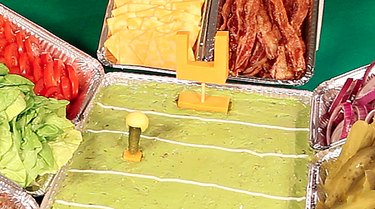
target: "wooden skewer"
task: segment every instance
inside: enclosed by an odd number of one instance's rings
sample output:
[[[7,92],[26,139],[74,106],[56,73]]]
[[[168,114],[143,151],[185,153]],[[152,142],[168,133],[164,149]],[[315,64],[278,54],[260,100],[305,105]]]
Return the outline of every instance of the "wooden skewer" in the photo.
[[[202,83],[201,86],[201,103],[204,103],[205,101],[205,91],[206,87],[205,83]]]

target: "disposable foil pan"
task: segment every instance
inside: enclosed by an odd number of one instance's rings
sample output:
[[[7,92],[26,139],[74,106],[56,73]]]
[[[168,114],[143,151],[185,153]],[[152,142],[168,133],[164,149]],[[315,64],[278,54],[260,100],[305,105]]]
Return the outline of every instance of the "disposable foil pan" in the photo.
[[[94,96],[91,100],[88,106],[85,110],[83,114],[83,118],[77,126],[82,130],[85,126],[87,117],[91,110],[94,105],[95,98],[100,89],[112,85],[119,84],[130,85],[139,83],[150,82],[169,83],[189,85],[199,85],[198,83],[187,81],[179,80],[175,78],[162,76],[157,76],[136,74],[119,72],[113,72],[109,73],[106,73],[101,83]],[[223,89],[238,90],[251,93],[255,93],[267,96],[278,98],[293,98],[298,100],[304,104],[309,107],[311,98],[312,92],[301,90],[278,88],[265,86],[243,85],[236,84],[218,85],[214,85],[208,84],[206,88],[214,88]],[[46,194],[41,205],[41,209],[48,209],[52,208],[52,205],[66,175],[67,166],[64,166],[58,173],[55,177],[52,183],[50,188]],[[308,118],[305,119],[308,121]]]
[[[318,201],[325,201],[325,195],[322,189],[322,182],[324,182],[326,178],[326,171],[322,168],[322,164],[328,161],[336,159],[339,155],[342,149],[342,145],[344,144],[346,140],[342,140],[334,146],[326,150],[321,151],[317,153],[314,157],[310,166],[309,165],[308,181],[306,197],[306,205],[305,209],[315,209]]]
[[[94,93],[104,75],[104,70],[101,64],[95,59],[83,52],[67,43],[46,30],[13,11],[1,4],[0,5],[0,15],[6,18],[13,23],[29,34],[33,35],[41,41],[40,47],[44,50],[51,53],[53,57],[61,59],[62,61],[72,63],[76,68],[77,75],[79,80],[79,93],[76,99],[71,102],[67,116],[76,126],[81,119],[81,116],[90,99]],[[43,195],[45,192],[52,179],[50,175],[40,176],[37,180],[37,186],[28,187],[29,192],[35,196]]]
[[[4,193],[7,194],[12,202],[16,205],[17,209],[37,209],[40,207],[39,206],[34,199],[21,188],[17,185],[8,179],[3,176],[0,175],[0,193]],[[0,202],[0,207],[3,208],[10,208],[8,207],[3,207],[1,204],[1,200]]]
[[[328,146],[323,146],[319,144],[320,138],[324,137],[322,133],[322,122],[320,119],[328,110],[329,107],[345,82],[349,78],[359,79],[362,78],[367,67],[368,66],[364,66],[346,73],[331,79],[320,84],[313,92],[311,100],[311,107],[310,132],[310,142],[315,150],[319,150],[326,149],[330,146],[335,146],[335,143]]]
[[[245,83],[254,83],[274,85],[283,85],[296,86],[305,84],[313,76],[315,65],[315,58],[317,46],[317,40],[319,5],[322,2],[318,0],[312,0],[312,7],[306,19],[307,23],[303,31],[306,37],[305,36],[306,49],[305,60],[307,64],[306,71],[303,77],[297,80],[281,80],[252,77],[238,76],[239,77],[229,76],[228,81],[239,81]],[[216,33],[218,13],[221,0],[206,0],[203,11],[200,35],[198,36],[196,51],[196,59],[199,60],[209,61],[213,59],[214,37]],[[115,58],[108,52],[104,46],[104,43],[107,39],[109,34],[107,22],[106,20],[111,17],[111,12],[114,7],[114,0],[109,0],[105,15],[97,52],[97,56],[99,60],[103,65],[124,70],[131,70],[141,72],[145,72],[160,73],[168,75],[174,75],[177,73],[173,70],[133,65],[117,64]]]
[[[236,77],[230,75],[229,80],[245,82],[254,83],[274,85],[282,85],[297,86],[302,85],[306,83],[310,80],[314,73],[315,65],[315,61],[317,46],[317,40],[318,22],[319,10],[323,8],[318,6],[324,2],[317,0],[311,0],[311,8],[305,20],[306,23],[302,29],[303,39],[305,43],[306,47],[305,57],[306,67],[306,72],[301,78],[292,80],[283,80],[264,78],[242,76],[242,75]],[[201,48],[204,49],[203,56],[203,60],[213,60],[214,54],[214,37],[218,28],[217,23],[218,14],[220,9],[219,3],[215,3],[211,9],[217,11],[211,11],[211,14],[217,14],[215,15],[210,15],[210,17],[207,21],[209,26],[207,34],[207,38],[204,43],[200,43],[205,46]]]

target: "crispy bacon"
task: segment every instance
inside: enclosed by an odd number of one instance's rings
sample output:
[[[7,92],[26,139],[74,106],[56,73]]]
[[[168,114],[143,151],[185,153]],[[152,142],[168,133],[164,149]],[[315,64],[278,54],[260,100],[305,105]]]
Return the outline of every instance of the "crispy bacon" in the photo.
[[[248,66],[241,74],[244,75],[253,76],[257,74],[262,70],[264,69],[264,66],[268,60],[266,54],[265,50],[262,45],[259,41],[257,41],[254,47],[254,50],[249,61]]]
[[[228,20],[231,14],[231,9],[233,2],[233,0],[226,0],[222,7],[220,15],[222,16],[222,22],[220,27],[219,28],[220,31],[222,31],[226,29],[227,28]]]
[[[301,37],[299,37],[297,33],[288,21],[287,14],[283,4],[282,0],[265,0],[268,1],[268,7],[271,15],[273,19],[279,28],[281,33],[283,37],[286,41],[285,47],[287,56],[290,61],[294,71],[300,71],[304,70],[306,66],[304,58],[305,46]]]
[[[261,3],[258,14],[257,15],[257,20],[258,32],[257,36],[264,48],[268,58],[272,59],[276,58],[277,54],[277,49],[279,44],[280,34],[276,26],[274,28],[269,17],[267,13],[267,11],[263,4],[264,3]]]
[[[309,11],[311,0],[284,0],[284,4],[286,3],[285,7],[288,13],[289,21],[293,28],[295,29],[299,36],[301,36],[301,29],[303,22],[305,19]]]
[[[221,6],[219,30],[225,30],[229,31],[230,37],[230,58],[229,62],[231,75],[236,76],[240,74],[248,76],[257,76],[280,79],[291,79],[300,77],[304,73],[306,66],[304,58],[305,50],[305,45],[301,35],[301,28],[310,8],[310,0],[222,0]]]
[[[294,75],[294,74],[292,70],[288,65],[285,54],[285,49],[283,46],[279,46],[281,47],[278,47],[278,56],[270,71],[272,79],[273,78],[283,80],[289,79],[293,79]]]
[[[247,67],[248,61],[250,59],[252,50],[256,39],[257,28],[256,19],[256,15],[259,9],[260,5],[260,0],[247,0],[244,6],[246,18],[245,19],[244,24],[247,28],[243,28],[245,32],[244,35],[239,36],[237,39],[238,47],[237,45],[236,55],[236,59],[234,69],[235,74],[237,74],[242,71]]]

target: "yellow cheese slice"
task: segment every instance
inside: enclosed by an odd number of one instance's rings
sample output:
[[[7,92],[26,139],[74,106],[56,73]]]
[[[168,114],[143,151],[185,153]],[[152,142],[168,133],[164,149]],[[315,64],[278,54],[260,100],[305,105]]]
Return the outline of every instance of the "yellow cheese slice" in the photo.
[[[127,13],[132,12],[137,12],[149,9],[153,7],[154,7],[154,5],[146,4],[126,4],[122,6],[117,8],[113,9],[111,13],[113,15],[111,16],[116,16]]]
[[[129,14],[125,14],[110,18],[107,19],[107,22],[110,34],[113,34],[123,29],[140,29],[143,22],[143,19],[135,17],[134,14],[135,13],[127,13]]]
[[[143,33],[134,38],[129,44],[130,48],[134,51],[139,60],[140,60],[143,64],[146,57],[148,47],[149,47],[150,42],[152,39],[154,31],[150,30],[146,31],[143,31]]]
[[[154,37],[153,37],[148,47],[145,59],[144,60],[144,65],[147,66],[159,68],[169,68],[169,66],[165,66],[164,61],[158,48],[158,43]]]
[[[114,7],[117,8],[123,6],[123,5],[128,3],[132,1],[130,0],[114,0]]]
[[[201,7],[202,9],[203,2],[200,0],[195,0],[191,1],[173,2],[171,4],[171,8],[172,10],[181,11],[185,11],[185,12],[190,14],[195,15],[201,16],[202,11]]]
[[[122,30],[110,36],[105,42],[104,45],[117,59],[119,63],[123,64],[140,65],[142,64],[141,60],[137,57],[136,53],[130,48],[130,43],[136,38],[143,33],[145,33],[143,31],[131,30]]]
[[[115,56],[120,64],[141,65],[160,68],[176,69],[176,47],[175,36],[178,31],[190,31],[189,42],[189,58],[194,59],[192,48],[199,34],[201,18],[201,8],[204,0],[115,0],[116,8],[112,12],[112,18],[107,18],[108,27],[111,35],[105,43],[105,47]]]

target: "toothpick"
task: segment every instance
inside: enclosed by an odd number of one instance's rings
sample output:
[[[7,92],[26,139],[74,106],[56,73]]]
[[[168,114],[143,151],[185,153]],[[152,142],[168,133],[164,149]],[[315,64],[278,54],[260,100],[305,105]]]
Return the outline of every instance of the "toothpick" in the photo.
[[[201,103],[204,103],[205,101],[205,87],[206,87],[205,83],[201,83]]]

